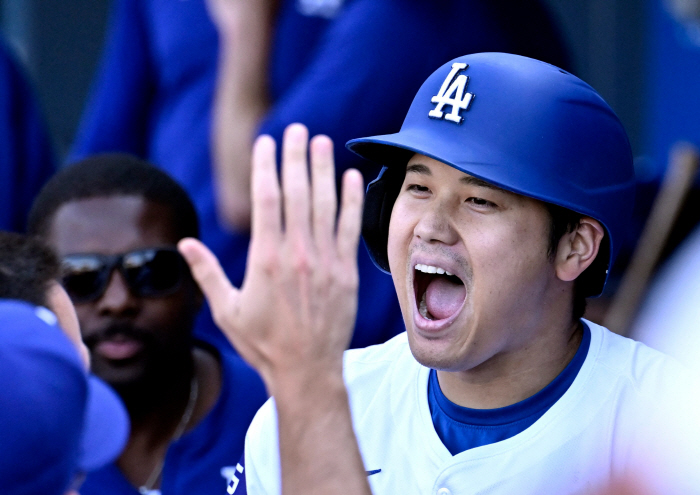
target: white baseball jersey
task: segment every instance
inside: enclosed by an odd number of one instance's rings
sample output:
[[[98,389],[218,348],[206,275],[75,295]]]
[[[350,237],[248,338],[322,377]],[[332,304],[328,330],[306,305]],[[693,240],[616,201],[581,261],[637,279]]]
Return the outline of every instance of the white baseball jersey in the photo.
[[[632,329],[632,337],[677,359],[700,375],[700,332],[698,326],[700,319],[700,247],[700,227],[698,227],[683,243],[659,272],[650,288]]]
[[[472,449],[452,456],[441,442],[433,427],[427,396],[429,369],[417,363],[411,354],[405,333],[382,345],[346,352],[344,370],[350,398],[353,423],[372,490],[375,495],[554,494],[558,495],[593,493],[617,474],[643,475],[664,494],[700,493],[700,477],[692,471],[700,471],[700,457],[691,458],[689,451],[674,457],[678,450],[668,439],[666,424],[678,425],[675,411],[688,412],[683,400],[687,394],[687,375],[675,361],[639,343],[613,334],[604,328],[589,322],[591,341],[586,360],[568,391],[533,425],[509,439]],[[247,434],[245,448],[247,494],[280,494],[276,417],[273,401],[268,401],[257,414]],[[679,430],[670,429],[678,438],[692,434],[687,423]]]

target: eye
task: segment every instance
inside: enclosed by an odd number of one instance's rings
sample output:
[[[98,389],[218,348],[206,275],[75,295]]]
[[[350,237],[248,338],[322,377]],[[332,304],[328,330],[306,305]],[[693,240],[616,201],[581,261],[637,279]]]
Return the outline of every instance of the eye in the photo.
[[[417,184],[409,184],[406,186],[406,190],[420,195],[424,195],[430,192],[429,188],[425,186]]]
[[[494,203],[485,199],[477,197],[470,197],[465,200],[466,203],[469,203],[475,206],[483,209],[486,208],[494,208],[498,206]]]

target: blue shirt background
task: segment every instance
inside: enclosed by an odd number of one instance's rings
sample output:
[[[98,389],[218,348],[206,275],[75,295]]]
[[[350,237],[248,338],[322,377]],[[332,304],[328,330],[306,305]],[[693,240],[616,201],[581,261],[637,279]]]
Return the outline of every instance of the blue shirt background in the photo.
[[[205,495],[225,493],[228,480],[221,473],[222,468],[235,468],[237,462],[242,455],[245,435],[248,427],[258,409],[267,399],[265,388],[257,373],[231,351],[221,351],[220,358],[222,373],[222,385],[220,397],[211,411],[197,426],[170,445],[166,455],[162,476],[161,491],[167,495]],[[80,495],[138,495],[138,490],[129,483],[115,463],[88,474],[80,490]]]
[[[23,232],[25,228],[27,215],[35,196],[43,185],[55,171],[55,159],[46,124],[35,94],[26,75],[3,40],[0,38],[0,230]]]

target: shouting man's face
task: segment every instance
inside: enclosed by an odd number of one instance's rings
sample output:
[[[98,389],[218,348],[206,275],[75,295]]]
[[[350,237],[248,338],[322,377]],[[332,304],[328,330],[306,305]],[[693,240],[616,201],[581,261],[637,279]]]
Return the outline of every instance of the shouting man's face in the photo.
[[[550,217],[545,206],[539,201],[506,191],[423,155],[415,155],[408,163],[405,179],[393,208],[389,230],[388,253],[391,272],[397,291],[407,329],[411,350],[418,361],[428,367],[449,371],[470,370],[498,356],[526,348],[537,336],[538,328],[547,321],[547,299],[558,283],[554,266],[548,255]]]

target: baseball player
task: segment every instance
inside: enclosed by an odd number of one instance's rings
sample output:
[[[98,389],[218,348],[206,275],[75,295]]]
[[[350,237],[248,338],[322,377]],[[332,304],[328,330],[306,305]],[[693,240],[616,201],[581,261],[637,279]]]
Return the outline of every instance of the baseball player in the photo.
[[[349,254],[356,245],[359,187],[357,174],[346,175],[343,206],[335,229],[335,206],[325,187],[330,146],[323,137],[311,142],[311,187],[306,176],[306,134],[298,127],[289,128],[283,145],[282,190],[277,184],[273,146],[266,137],[258,141],[253,163],[253,242],[246,279],[240,292],[230,286],[209,251],[192,239],[179,244],[226,334],[263,376],[273,397],[258,413],[247,434],[244,459],[228,493],[368,493],[367,481],[375,494],[593,494],[633,472],[659,493],[699,493],[693,451],[672,449],[671,434],[700,440],[687,398],[692,383],[678,364],[661,354],[582,319],[586,297],[601,293],[632,207],[634,178],[627,134],[612,110],[592,88],[568,72],[535,60],[509,54],[485,53],[458,58],[437,69],[419,89],[399,133],[349,141],[349,149],[384,166],[377,180],[368,186],[362,233],[375,264],[393,277],[407,331],[383,345],[346,352],[342,369],[348,396],[342,389],[340,354],[355,312],[356,269]],[[664,428],[681,420],[681,430]]]
[[[87,350],[82,342],[75,310],[67,294],[58,282],[61,269],[59,260],[51,250],[37,239],[16,233],[0,231],[0,405],[0,492],[4,495],[77,495],[76,490],[87,473],[101,469],[118,457],[126,445],[129,434],[129,420],[127,412],[116,393],[97,377],[88,372],[89,362]]]
[[[0,452],[0,492],[4,495],[77,495],[77,489],[86,472],[100,468],[116,457],[126,444],[129,426],[127,414],[117,396],[105,383],[86,372],[74,346],[60,329],[55,315],[44,307],[37,307],[20,300],[0,299],[0,401],[0,436],[3,448]]]

